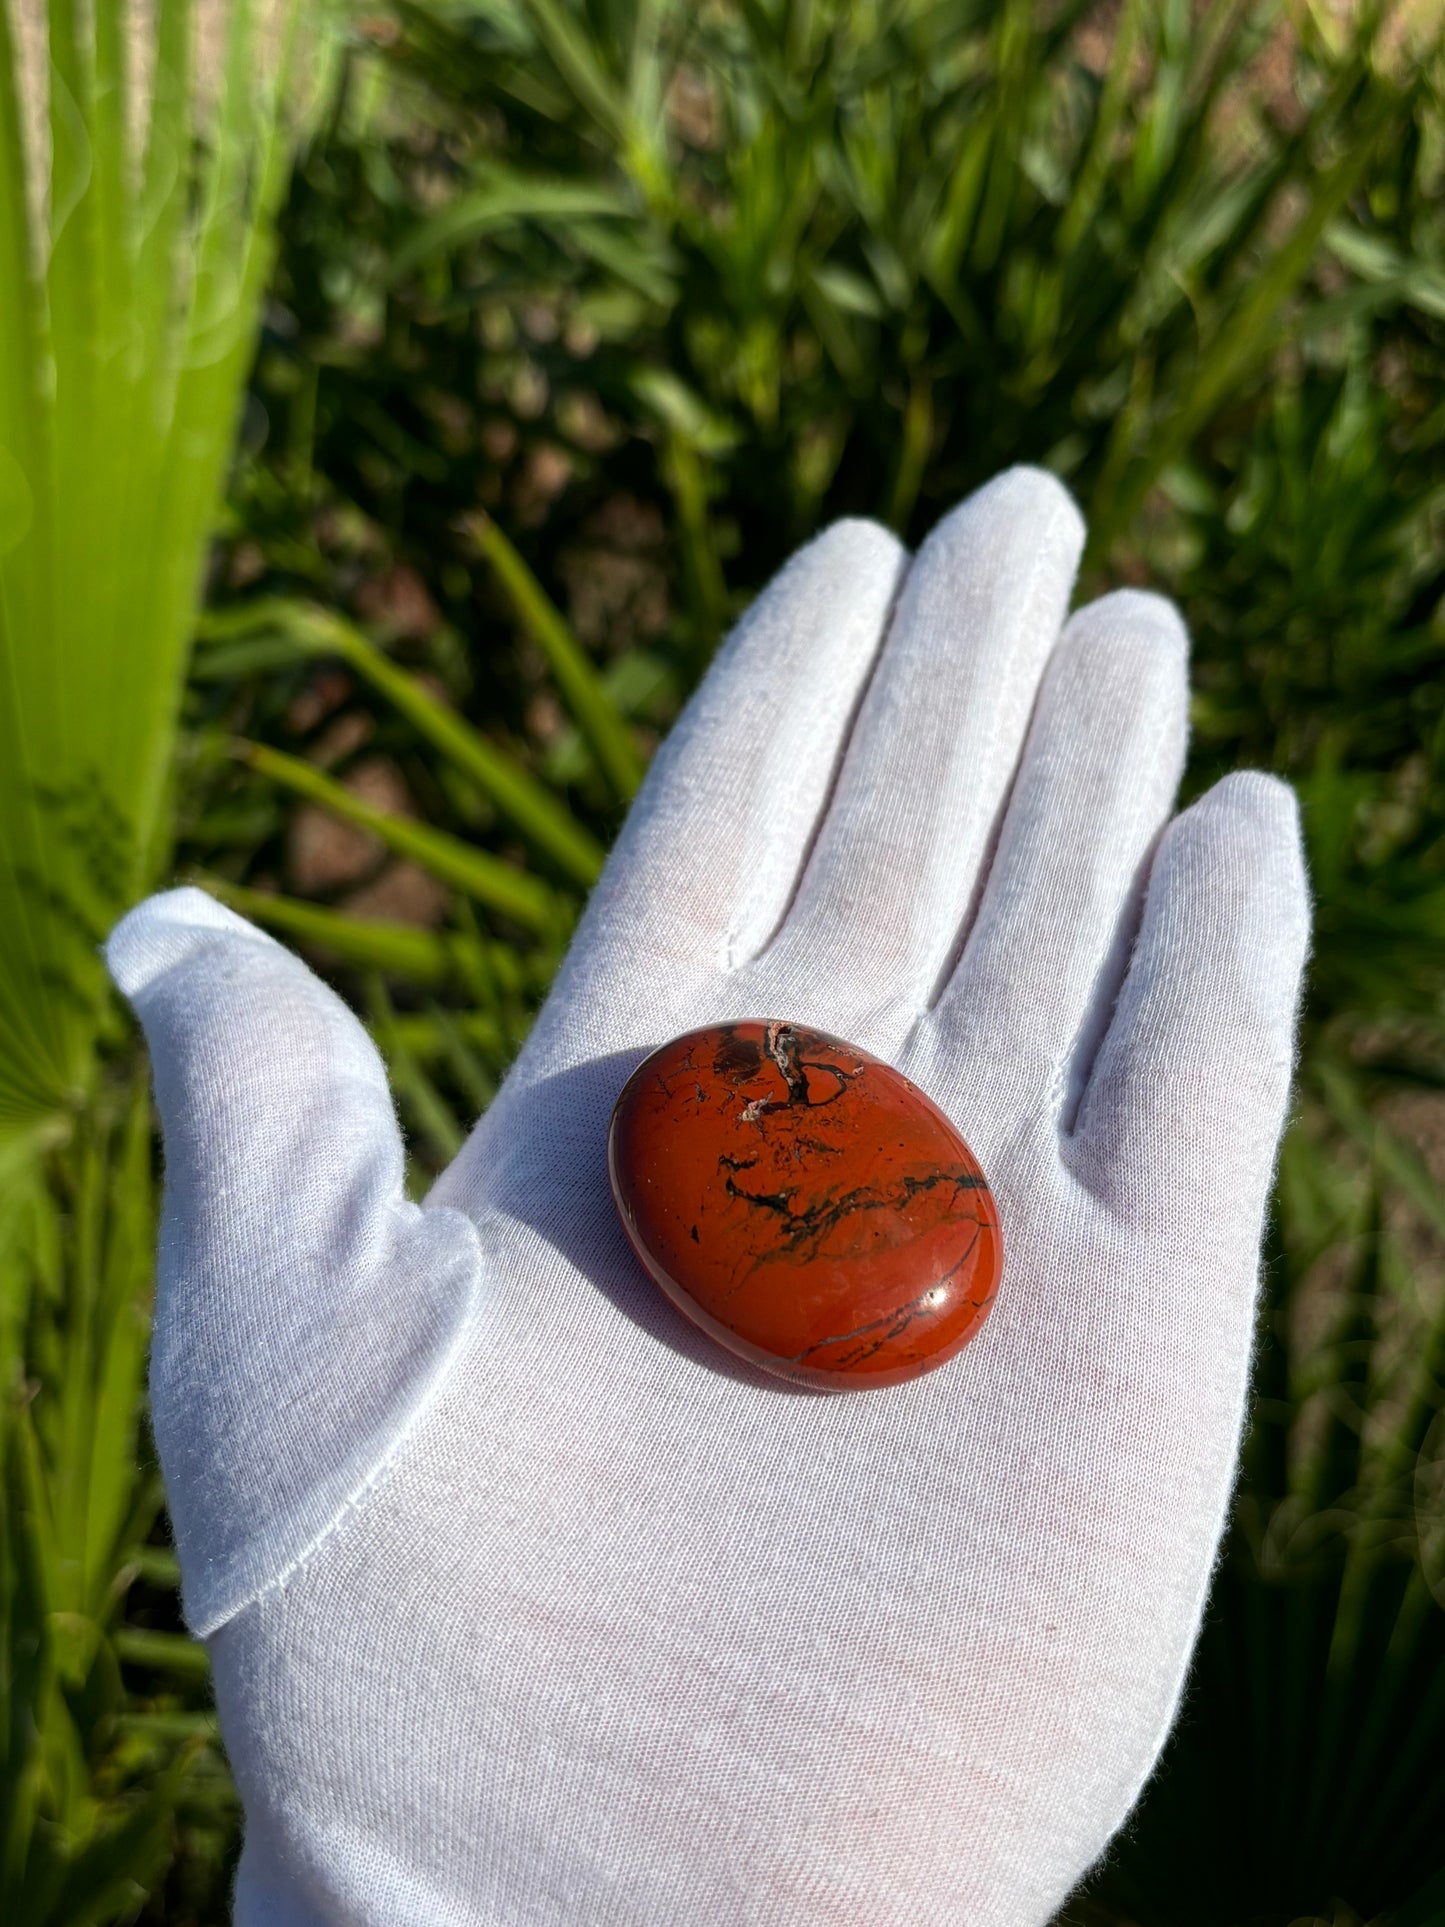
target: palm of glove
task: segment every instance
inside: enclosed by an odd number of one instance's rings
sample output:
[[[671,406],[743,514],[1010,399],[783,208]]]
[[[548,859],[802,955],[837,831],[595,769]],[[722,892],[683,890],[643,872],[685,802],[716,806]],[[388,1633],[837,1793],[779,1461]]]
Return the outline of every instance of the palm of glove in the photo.
[[[112,963],[151,1035],[170,1171],[153,1394],[193,1623],[211,1639],[224,1730],[248,1809],[238,1917],[281,1922],[1043,1922],[1123,1819],[1168,1730],[1222,1522],[1242,1411],[1260,1225],[1287,1084],[1306,912],[1291,799],[1265,778],[1232,778],[1166,831],[1186,729],[1184,639],[1166,604],[1115,596],[1063,624],[1082,531],[1058,485],[1015,470],[946,521],[911,567],[881,530],[845,523],[800,554],[752,611],[657,761],[540,1022],[500,1096],[422,1211],[401,1202],[397,1133],[374,1054],[347,1012],[279,948],[190,892],[142,906],[112,939]],[[905,1387],[837,1398],[795,1390],[723,1355],[665,1304],[626,1248],[606,1188],[608,1110],[641,1055],[696,1023],[764,1015],[820,1026],[893,1061],[953,1116],[990,1175],[1004,1220],[1006,1275],[991,1321],[955,1362]]]

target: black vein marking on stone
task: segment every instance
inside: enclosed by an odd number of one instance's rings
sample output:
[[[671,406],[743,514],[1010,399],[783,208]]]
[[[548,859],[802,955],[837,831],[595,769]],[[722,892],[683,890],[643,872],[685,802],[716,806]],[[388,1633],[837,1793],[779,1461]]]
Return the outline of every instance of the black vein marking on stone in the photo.
[[[996,1286],[980,1299],[972,1298],[965,1301],[976,1311],[977,1315],[970,1328],[970,1333],[976,1330],[998,1295]],[[918,1360],[930,1355],[915,1346],[908,1351],[905,1356],[909,1360]]]
[[[910,1201],[919,1194],[929,1192],[955,1177],[957,1190],[974,1189],[966,1173],[950,1174],[943,1171],[924,1179],[905,1177],[897,1191],[880,1191],[870,1186],[860,1186],[837,1197],[821,1199],[792,1215],[786,1234],[793,1245],[808,1241],[819,1242],[844,1219],[857,1213],[897,1207],[900,1201]],[[746,1199],[750,1194],[736,1190],[735,1194]]]
[[[769,1211],[784,1220],[775,1239],[724,1297],[733,1298],[764,1264],[813,1257],[827,1236],[848,1217],[882,1209],[895,1209],[919,1194],[952,1182],[958,1192],[977,1191],[980,1181],[971,1173],[944,1170],[925,1178],[905,1177],[896,1189],[878,1190],[872,1187],[857,1187],[839,1196],[824,1196],[799,1211],[792,1210],[791,1201],[796,1192],[752,1193],[738,1186],[729,1174],[724,1185],[730,1197]],[[976,1224],[975,1238],[990,1222],[976,1215],[964,1221]]]
[[[854,1077],[861,1074],[861,1066],[846,1072],[841,1067],[812,1060],[801,1060],[805,1071],[818,1073],[832,1077],[836,1086],[827,1096],[815,1098],[809,1094],[807,1101],[811,1108],[818,1108],[834,1101],[842,1094]]]
[[[697,1080],[701,1074],[694,1059],[694,1047],[689,1047],[677,1064],[669,1071],[665,1073],[660,1069],[653,1073],[653,1080],[658,1090],[665,1099],[671,1100],[674,1094],[673,1086],[680,1081],[691,1080],[699,1099],[705,1102],[705,1094]]]
[[[695,1243],[700,1243],[699,1229],[697,1225],[693,1224],[690,1231],[691,1240]]]
[[[837,1362],[840,1367],[849,1367],[865,1361],[893,1339],[901,1335],[915,1319],[923,1313],[972,1255],[983,1227],[979,1225],[964,1252],[942,1277],[914,1299],[888,1313],[849,1332],[824,1338],[793,1357],[788,1362],[801,1363],[814,1353],[828,1346],[878,1334],[861,1350],[844,1354]],[[917,1358],[918,1352],[909,1355]]]
[[[811,1151],[821,1156],[828,1157],[839,1155],[844,1147],[838,1144],[813,1136],[798,1133],[793,1135],[788,1148],[791,1155],[795,1156],[801,1151]]]
[[[747,1192],[738,1187],[730,1174],[725,1180],[724,1187],[727,1194],[742,1201],[780,1214],[791,1219],[791,1199],[794,1194],[789,1191],[770,1194]]]
[[[777,1022],[770,1022],[766,1027],[764,1049],[779,1071],[787,1088],[789,1104],[807,1106],[809,1102],[806,1070],[800,1062],[801,1042],[796,1031],[790,1026]]]
[[[970,1259],[975,1251],[982,1231],[986,1226],[986,1221],[977,1220],[973,1237],[955,1262],[935,1284],[935,1289],[950,1282]]]
[[[734,1173],[754,1168],[758,1162],[757,1158],[740,1158],[727,1153],[721,1153],[717,1159],[719,1169]]]
[[[988,1184],[980,1172],[971,1173],[960,1170],[945,1169],[926,1178],[904,1177],[903,1187],[909,1198],[931,1190],[944,1183],[952,1184],[957,1192],[988,1191]]]
[[[968,1173],[942,1171],[923,1178],[905,1176],[897,1190],[879,1190],[875,1187],[861,1186],[834,1198],[824,1197],[793,1216],[787,1230],[790,1251],[807,1242],[818,1244],[840,1223],[851,1215],[891,1208],[950,1183],[960,1192],[974,1190],[976,1186]]]
[[[771,1021],[765,1031],[765,1050],[778,1069],[788,1090],[787,1105],[815,1109],[834,1101],[841,1095],[851,1081],[862,1073],[862,1064],[848,1071],[836,1065],[802,1057],[803,1037],[793,1026]],[[835,1087],[824,1097],[814,1097],[810,1092],[809,1071],[829,1076]]]
[[[867,1337],[871,1334],[880,1334],[860,1351],[843,1355],[837,1362],[844,1366],[862,1362],[904,1331],[925,1308],[937,1286],[930,1286],[916,1298],[877,1319],[845,1333],[827,1336],[786,1361],[793,1363],[803,1363],[813,1354],[829,1346]]]

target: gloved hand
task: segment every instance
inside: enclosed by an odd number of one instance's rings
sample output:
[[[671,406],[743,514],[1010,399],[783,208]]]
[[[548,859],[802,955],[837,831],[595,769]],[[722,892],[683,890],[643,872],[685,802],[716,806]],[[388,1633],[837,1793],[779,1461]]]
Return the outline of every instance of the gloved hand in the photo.
[[[796,556],[744,619],[654,763],[543,1014],[497,1100],[422,1208],[402,1198],[403,1151],[379,1058],[354,1016],[287,951],[194,889],[153,897],[119,924],[107,955],[150,1040],[168,1159],[151,1395],[193,1629],[210,1643],[222,1728],[247,1813],[236,1913],[242,1923],[604,1927],[1026,1927],[1046,1920],[1125,1818],[1160,1750],[1179,1696],[1229,1498],[1245,1395],[1262,1221],[1289,1080],[1308,908],[1292,795],[1266,776],[1235,775],[1168,823],[1186,736],[1186,638],[1169,604],[1123,591],[1064,621],[1083,531],[1061,486],[1022,468],[1003,475],[944,521],[912,562],[880,527],[843,522]],[[990,1322],[949,1365],[891,1390],[819,1395],[755,1372],[694,1331],[647,1280],[615,1221],[604,1165],[609,1106],[644,1053],[699,1022],[764,1015],[819,1026],[894,1062],[958,1122],[995,1187],[1007,1264]]]

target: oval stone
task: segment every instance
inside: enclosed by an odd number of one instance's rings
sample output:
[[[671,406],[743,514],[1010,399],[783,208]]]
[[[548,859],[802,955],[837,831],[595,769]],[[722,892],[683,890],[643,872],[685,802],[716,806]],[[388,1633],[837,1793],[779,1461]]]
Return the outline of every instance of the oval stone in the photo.
[[[995,1296],[1003,1258],[997,1210],[983,1173],[962,1137],[926,1095],[888,1064],[830,1035],[779,1020],[715,1025],[680,1036],[649,1056],[629,1080],[614,1108],[608,1142],[609,1174],[622,1224],[643,1265],[680,1311],[731,1352],[789,1380],[837,1389],[899,1384],[944,1363],[978,1331]]]

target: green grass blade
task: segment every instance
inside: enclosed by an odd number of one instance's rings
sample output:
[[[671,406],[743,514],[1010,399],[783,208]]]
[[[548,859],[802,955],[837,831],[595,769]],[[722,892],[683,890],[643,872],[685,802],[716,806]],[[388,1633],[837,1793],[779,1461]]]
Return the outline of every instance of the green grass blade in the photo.
[[[204,633],[217,637],[272,630],[291,639],[298,649],[339,656],[376,688],[401,715],[487,795],[500,812],[538,849],[551,858],[575,882],[589,886],[600,872],[603,854],[600,845],[570,814],[563,803],[541,782],[442,703],[414,677],[389,660],[352,625],[334,613],[313,605],[276,600],[244,607],[231,615],[206,621]]]
[[[202,876],[196,880],[243,916],[296,942],[323,950],[344,965],[374,970],[421,988],[489,980],[499,955],[507,956],[500,945],[492,954],[470,939],[448,933],[434,933],[399,923],[349,917],[321,906],[236,885],[217,878]]]
[[[618,801],[629,802],[641,782],[643,767],[626,725],[596,670],[529,568],[496,523],[481,513],[470,524],[479,547],[495,571],[521,621],[536,642],[553,675],[559,695]]]
[[[612,138],[625,142],[628,132],[625,96],[607,69],[577,10],[556,0],[529,0],[529,13],[540,40],[578,101]]]
[[[1148,0],[1125,0],[1109,53],[1109,60],[1083,160],[1077,171],[1070,199],[1054,234],[1054,251],[1064,261],[1076,252],[1088,234],[1105,191],[1133,79],[1131,68],[1142,35]]]
[[[187,1681],[204,1682],[210,1675],[209,1658],[204,1645],[188,1636],[127,1627],[116,1634],[116,1651],[123,1662],[156,1671]]]
[[[1103,550],[1135,514],[1151,483],[1177,458],[1219,408],[1225,395],[1242,384],[1278,344],[1278,319],[1285,302],[1306,275],[1325,234],[1363,180],[1374,159],[1376,143],[1394,104],[1388,89],[1380,85],[1352,145],[1315,181],[1309,206],[1263,270],[1252,281],[1196,368],[1171,415],[1129,472],[1113,501],[1105,505],[1090,534],[1093,553]]]
[[[501,229],[532,220],[630,219],[637,212],[628,197],[612,186],[593,182],[525,175],[509,169],[489,167],[466,192],[458,195],[430,221],[419,225],[389,258],[388,277],[400,281],[431,260]]]
[[[373,806],[313,765],[261,744],[241,742],[235,745],[235,753],[259,774],[375,835],[388,849],[421,865],[436,878],[534,931],[555,935],[569,923],[572,911],[547,884],[449,834]]]

